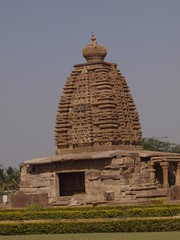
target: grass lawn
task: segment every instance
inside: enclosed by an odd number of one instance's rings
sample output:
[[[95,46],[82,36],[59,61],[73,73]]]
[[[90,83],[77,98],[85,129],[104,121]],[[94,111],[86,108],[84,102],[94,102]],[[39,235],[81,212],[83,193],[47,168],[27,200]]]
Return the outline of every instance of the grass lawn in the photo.
[[[180,232],[147,232],[145,233],[102,233],[72,234],[53,234],[43,235],[45,234],[39,235],[30,235],[4,236],[0,236],[0,240],[52,240],[50,239],[57,240],[107,240],[155,240],[159,240],[164,239],[162,240],[167,240],[171,239],[172,240],[176,240],[180,239]]]

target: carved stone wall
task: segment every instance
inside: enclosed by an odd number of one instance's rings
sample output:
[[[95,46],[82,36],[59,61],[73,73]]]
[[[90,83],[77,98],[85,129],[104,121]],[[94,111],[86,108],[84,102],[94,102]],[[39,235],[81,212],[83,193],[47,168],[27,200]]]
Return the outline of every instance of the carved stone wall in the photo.
[[[90,61],[84,64],[74,65],[75,68],[66,82],[58,107],[56,119],[55,136],[55,142],[58,154],[67,152],[96,151],[106,149],[142,149],[142,136],[139,118],[133,99],[124,76],[119,71],[116,64],[104,62],[101,49],[99,50],[101,59],[97,57],[99,45],[89,45],[84,49],[88,48],[88,57],[92,50]],[[95,59],[93,61],[93,54],[95,55]],[[103,50],[105,55],[105,50]]]

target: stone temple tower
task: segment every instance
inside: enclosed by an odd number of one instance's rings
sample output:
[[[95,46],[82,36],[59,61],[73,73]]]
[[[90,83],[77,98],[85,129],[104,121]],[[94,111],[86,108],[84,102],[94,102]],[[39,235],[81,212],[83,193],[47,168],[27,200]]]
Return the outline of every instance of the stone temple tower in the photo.
[[[124,77],[117,68],[117,64],[103,61],[108,52],[105,47],[97,44],[95,36],[92,34],[91,43],[84,48],[82,54],[88,62],[75,65],[73,70],[67,80],[58,106],[56,120],[55,133],[56,155],[49,156],[28,160],[21,164],[21,179],[19,195],[12,195],[11,205],[20,207],[39,202],[49,205],[68,205],[105,204],[112,201],[112,204],[127,203],[137,203],[158,197],[167,197],[171,199],[180,199],[180,154],[146,151],[142,149],[142,139],[141,128],[137,111],[131,94]]]
[[[82,51],[83,56],[87,61],[86,63],[74,65],[74,69],[66,81],[58,107],[56,118],[55,135],[55,143],[57,147],[57,154],[108,150],[117,150],[121,149],[128,150],[142,149],[142,136],[138,113],[137,113],[135,104],[127,84],[125,78],[117,68],[117,64],[103,61],[108,52],[105,47],[97,44],[96,37],[92,35],[91,40],[91,44],[87,45]]]

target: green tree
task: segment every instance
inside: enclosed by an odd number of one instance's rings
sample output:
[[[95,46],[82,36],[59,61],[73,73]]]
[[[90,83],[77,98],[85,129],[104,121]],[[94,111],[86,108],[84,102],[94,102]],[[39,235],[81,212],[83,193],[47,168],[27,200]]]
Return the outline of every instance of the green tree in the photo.
[[[9,167],[5,170],[6,172],[6,189],[7,191],[14,190],[12,191],[17,190],[18,190],[19,186],[20,178],[20,171],[19,171],[15,168]]]
[[[0,191],[2,194],[5,190],[8,191],[14,191],[18,190],[19,186],[20,178],[20,171],[15,168],[9,167],[7,169],[3,169],[1,166],[0,171]]]
[[[6,178],[4,169],[0,168],[0,193],[3,193],[5,189],[6,182]]]
[[[164,138],[160,138],[152,137],[150,138],[143,138],[143,146],[144,150],[157,151],[163,152],[167,152],[180,153],[180,145],[178,144],[172,143],[165,138],[167,140],[164,140]]]

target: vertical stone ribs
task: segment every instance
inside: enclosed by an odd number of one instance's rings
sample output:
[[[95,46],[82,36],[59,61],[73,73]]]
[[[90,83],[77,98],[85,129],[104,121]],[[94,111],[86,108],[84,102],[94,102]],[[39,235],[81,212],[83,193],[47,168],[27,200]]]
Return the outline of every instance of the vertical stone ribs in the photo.
[[[119,128],[118,117],[116,111],[116,105],[115,98],[113,90],[113,84],[110,77],[109,73],[109,69],[102,66],[101,68],[95,70],[96,76],[97,97],[98,117],[98,129],[99,127],[98,136],[98,145],[102,146],[105,145],[110,145],[108,146],[115,145],[119,140],[119,135],[118,126]]]
[[[69,110],[71,106],[70,103],[72,93],[75,87],[74,84],[74,78],[73,73],[67,80],[59,103],[56,117],[55,134],[55,142],[58,150],[59,149],[66,149],[70,147],[69,145],[69,141],[68,137],[70,132],[70,125],[71,123],[69,121]]]
[[[58,149],[72,149],[86,147],[92,145],[92,113],[90,101],[89,83],[89,79],[86,68],[81,69],[73,71],[70,77],[67,79],[60,102],[58,108],[56,119],[55,136],[55,142]]]
[[[117,102],[117,107],[116,109],[118,114],[119,130],[122,143],[122,144],[127,145],[141,145],[142,143],[142,135],[140,123],[138,113],[136,110],[136,107],[129,89],[124,76],[116,68],[113,64],[110,72],[112,80],[112,82],[114,87],[115,99],[116,104]]]
[[[116,64],[100,63],[89,65],[90,64],[77,65],[66,82],[58,108],[56,119],[55,138],[56,145],[59,153],[66,151],[83,151],[83,149],[94,151],[105,149],[132,149],[132,146],[141,146],[142,139],[141,134],[141,128],[137,111],[129,89],[125,79],[117,68],[116,70]]]
[[[59,103],[56,117],[55,136],[55,143],[57,147],[57,153],[63,153],[89,151],[94,151],[114,149],[142,149],[142,136],[139,118],[133,99],[125,79],[117,68],[116,64],[104,62],[104,57],[106,56],[107,52],[106,48],[97,44],[95,36],[93,35],[91,44],[86,46],[83,50],[83,56],[87,59],[87,63],[76,65],[70,76],[67,80]]]
[[[90,102],[90,95],[89,86],[90,88],[89,80],[89,76],[88,76],[86,68],[84,67],[81,72],[76,78],[76,88],[72,95],[71,101],[71,105],[72,107],[69,112],[69,118],[71,121],[71,133],[72,147],[75,148],[79,148],[91,146],[92,142],[92,110]]]

